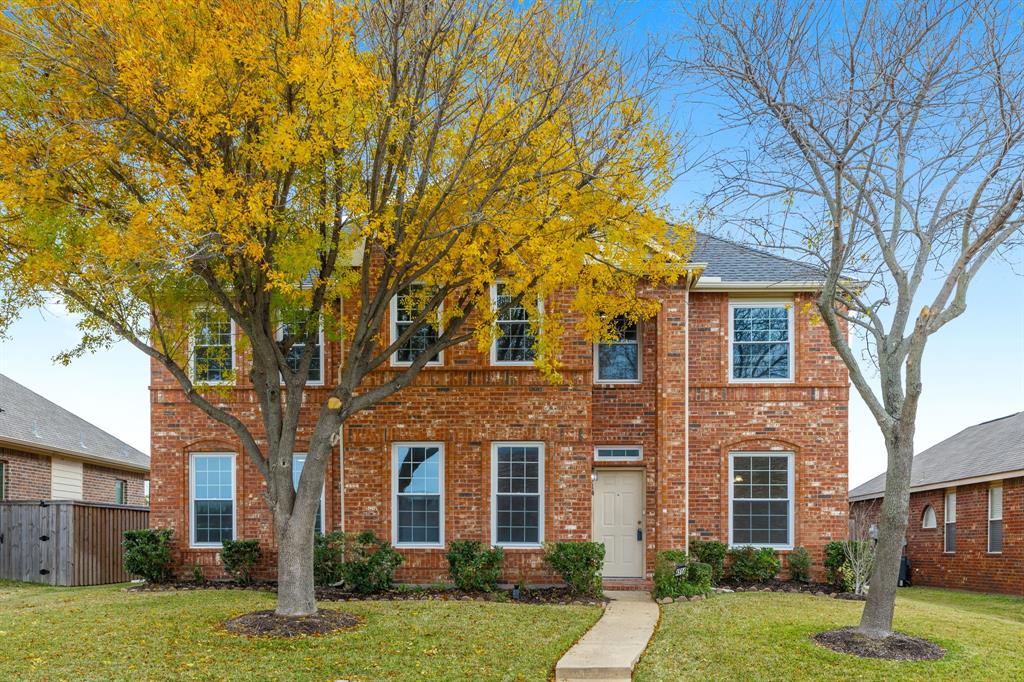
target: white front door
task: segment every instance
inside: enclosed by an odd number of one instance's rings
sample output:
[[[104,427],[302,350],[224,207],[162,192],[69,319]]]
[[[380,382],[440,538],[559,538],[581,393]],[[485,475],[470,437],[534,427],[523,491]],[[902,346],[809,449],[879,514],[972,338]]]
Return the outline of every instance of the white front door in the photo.
[[[593,517],[593,540],[605,544],[605,557],[602,576],[614,578],[636,578],[644,576],[644,552],[646,531],[643,526],[644,486],[644,472],[640,470],[609,468],[599,468],[594,486]]]

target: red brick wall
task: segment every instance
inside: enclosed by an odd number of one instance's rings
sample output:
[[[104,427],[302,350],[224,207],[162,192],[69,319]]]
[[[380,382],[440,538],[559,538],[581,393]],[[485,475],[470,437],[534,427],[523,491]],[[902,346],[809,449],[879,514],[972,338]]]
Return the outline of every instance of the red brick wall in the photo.
[[[51,492],[51,466],[49,457],[8,448],[0,448],[0,462],[5,463],[4,470],[4,500],[30,500],[49,499]]]
[[[117,503],[115,484],[117,480],[126,480],[126,499],[125,504],[143,506],[147,504],[144,492],[144,482],[148,475],[138,472],[109,468],[86,463],[83,467],[83,494],[85,501],[104,503]]]

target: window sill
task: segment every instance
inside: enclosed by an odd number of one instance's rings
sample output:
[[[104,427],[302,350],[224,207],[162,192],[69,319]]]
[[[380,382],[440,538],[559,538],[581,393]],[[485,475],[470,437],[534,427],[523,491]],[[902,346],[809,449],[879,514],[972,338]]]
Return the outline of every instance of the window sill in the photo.
[[[604,388],[627,387],[636,387],[643,384],[642,380],[619,380],[615,381],[601,380],[594,380],[594,386]]]
[[[445,549],[445,544],[430,544],[408,543],[403,543],[401,544],[397,543],[393,543],[393,547],[400,550],[403,549],[424,549],[441,550]]]
[[[504,544],[494,543],[493,547],[499,547],[503,549],[520,550],[532,550],[543,549],[543,543],[517,544]]]
[[[742,379],[728,378],[727,383],[731,385],[784,385],[797,383],[795,379],[791,378],[785,379]]]
[[[413,362],[406,362],[390,361],[389,366],[396,369],[404,369],[412,366]],[[420,369],[439,369],[444,367],[444,362],[428,362]]]
[[[731,543],[727,546],[731,549],[737,549],[745,547],[752,547],[755,549],[771,549],[777,551],[790,551],[794,549],[795,545],[791,544],[783,545],[759,544],[753,543],[743,543],[737,544]]]
[[[501,362],[497,361],[491,361],[489,365],[493,367],[510,368],[535,368],[536,366],[534,361]]]
[[[988,550],[985,554],[988,556],[1000,556],[1004,553],[1001,551],[995,552],[989,551]]]
[[[196,551],[209,551],[218,552],[223,549],[223,544],[204,544],[200,545],[190,544],[189,546],[189,550]]]

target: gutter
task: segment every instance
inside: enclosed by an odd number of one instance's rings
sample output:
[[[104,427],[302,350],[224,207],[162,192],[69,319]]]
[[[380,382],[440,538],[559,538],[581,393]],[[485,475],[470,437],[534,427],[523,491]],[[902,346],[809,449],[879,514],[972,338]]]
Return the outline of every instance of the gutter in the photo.
[[[0,445],[9,446],[13,449],[20,449],[35,454],[50,456],[58,455],[79,461],[105,466],[109,468],[113,468],[145,473],[150,473],[150,467],[136,464],[121,460],[107,458],[64,449],[35,442],[3,437],[0,441]]]

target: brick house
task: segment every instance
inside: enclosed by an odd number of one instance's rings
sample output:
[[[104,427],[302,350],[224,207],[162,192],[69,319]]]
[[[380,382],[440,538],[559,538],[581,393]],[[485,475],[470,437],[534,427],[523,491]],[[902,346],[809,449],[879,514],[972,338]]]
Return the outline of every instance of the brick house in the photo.
[[[777,547],[780,552],[806,545],[819,564],[824,544],[846,534],[848,376],[822,325],[814,323],[808,307],[821,275],[805,265],[700,234],[687,278],[643,293],[662,302],[659,315],[636,326],[623,326],[619,342],[596,346],[573,334],[567,296],[544,302],[546,310],[567,311],[560,384],[548,383],[532,365],[529,332],[519,309],[499,322],[503,333],[486,354],[472,342],[448,349],[423,370],[414,384],[347,422],[330,464],[318,523],[322,529],[371,530],[393,542],[406,558],[397,578],[412,582],[432,581],[446,575],[445,544],[453,539],[478,539],[505,547],[505,578],[540,582],[553,580],[541,561],[543,541],[596,539],[606,544],[605,577],[642,581],[652,575],[657,550],[686,547],[690,537]],[[175,557],[181,571],[200,565],[211,575],[219,573],[217,550],[222,538],[256,538],[272,550],[272,522],[260,493],[264,483],[229,431],[190,405],[171,375],[154,363],[151,383],[153,480],[151,525],[175,529]],[[218,397],[257,428],[258,412],[247,378],[246,357],[235,350],[235,330],[228,319],[211,320],[193,343],[194,353],[225,360],[204,364],[203,381],[217,380],[228,367],[240,378]],[[323,342],[306,395],[308,419],[297,441],[304,442],[327,390],[317,386],[339,371],[343,347]],[[404,304],[395,300],[389,325],[402,325]],[[273,575],[272,551],[266,551],[265,575]],[[395,369],[381,368],[375,379],[385,381]],[[398,367],[407,356],[399,351],[391,364]],[[491,296],[503,295],[499,282]]]
[[[37,500],[76,500],[114,504],[147,505],[145,486],[149,476],[149,457],[145,454],[0,373],[0,501]]]
[[[1024,595],[1024,411],[972,426],[915,456],[912,469],[909,519],[905,552],[910,562],[912,584]],[[851,513],[864,514],[869,521],[876,520],[885,485],[885,473],[849,491]]]

